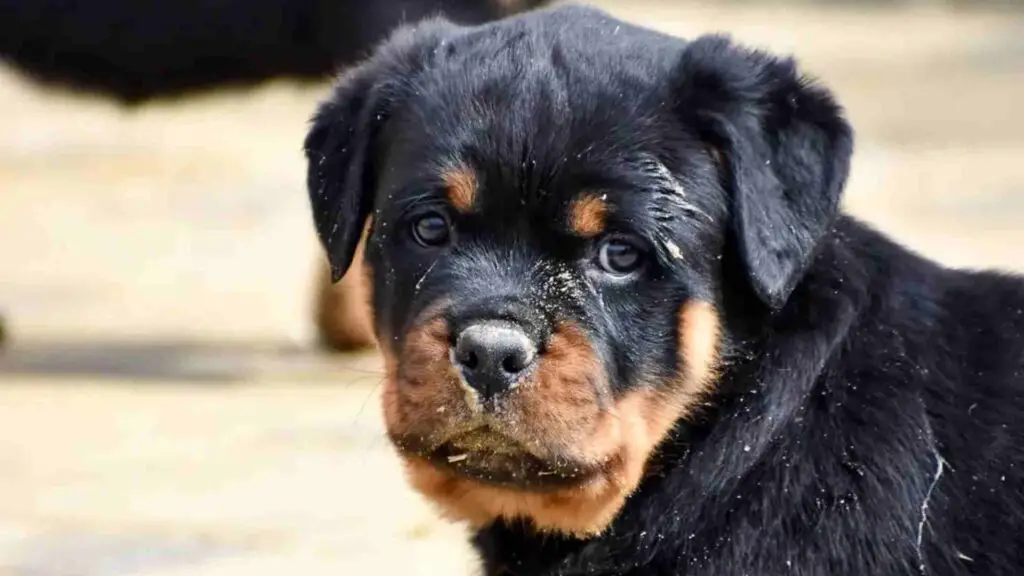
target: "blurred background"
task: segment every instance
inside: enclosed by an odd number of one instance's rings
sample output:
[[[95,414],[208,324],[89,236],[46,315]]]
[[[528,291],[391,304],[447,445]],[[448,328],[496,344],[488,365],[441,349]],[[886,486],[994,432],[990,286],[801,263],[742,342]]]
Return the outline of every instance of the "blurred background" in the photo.
[[[0,353],[0,576],[189,576],[472,574],[476,568],[459,528],[447,525],[407,489],[382,433],[377,398],[380,365],[373,353],[327,355],[316,346],[311,314],[319,255],[306,205],[301,144],[313,106],[327,92],[327,84],[280,80],[126,107],[103,96],[39,84],[0,64],[0,309],[5,317],[6,340]],[[834,89],[858,131],[858,146],[845,206],[920,252],[951,265],[1024,270],[1024,50],[1024,3],[1017,1],[726,2],[669,0],[602,0],[593,2],[626,19],[682,36],[726,30],[745,43],[797,55],[807,69]]]

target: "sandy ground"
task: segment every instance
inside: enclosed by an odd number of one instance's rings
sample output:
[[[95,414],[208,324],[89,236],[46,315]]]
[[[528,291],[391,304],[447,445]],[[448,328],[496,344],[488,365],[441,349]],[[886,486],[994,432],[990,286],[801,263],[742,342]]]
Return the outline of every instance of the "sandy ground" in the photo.
[[[0,576],[148,576],[472,574],[474,565],[459,528],[447,525],[406,488],[381,432],[377,399],[379,364],[373,355],[327,358],[310,351],[307,315],[316,252],[305,204],[300,146],[306,119],[324,89],[276,85],[125,112],[103,102],[47,93],[0,69],[0,302],[14,340],[0,358]],[[797,54],[811,71],[836,89],[859,130],[858,150],[847,207],[924,253],[955,266],[1024,268],[1024,116],[1024,17],[1010,13],[955,13],[917,8],[898,12],[678,7],[675,2],[603,2],[626,18],[684,35],[725,29],[745,42]]]

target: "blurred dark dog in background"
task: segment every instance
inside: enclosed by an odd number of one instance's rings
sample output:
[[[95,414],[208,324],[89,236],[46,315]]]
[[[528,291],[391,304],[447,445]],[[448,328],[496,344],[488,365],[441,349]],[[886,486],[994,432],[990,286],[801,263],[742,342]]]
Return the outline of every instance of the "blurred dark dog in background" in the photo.
[[[541,0],[237,0],[96,0],[89,2],[67,2],[59,0],[0,0],[0,57],[40,82],[110,96],[126,104],[137,104],[158,98],[184,96],[197,91],[234,85],[247,87],[269,79],[286,78],[318,81],[361,58],[396,25],[440,13],[458,22],[481,23],[545,3]]]
[[[75,2],[56,0],[0,0],[0,58],[33,80],[55,88],[100,95],[130,107],[160,99],[179,98],[214,89],[253,87],[271,79],[324,82],[339,70],[362,59],[393,27],[438,13],[465,24],[481,23],[546,4],[546,0],[247,0],[99,0]],[[368,347],[373,343],[363,285],[353,278],[332,287],[326,269],[317,283],[315,320],[322,344],[331,349],[344,350]],[[0,321],[0,342],[4,333]]]

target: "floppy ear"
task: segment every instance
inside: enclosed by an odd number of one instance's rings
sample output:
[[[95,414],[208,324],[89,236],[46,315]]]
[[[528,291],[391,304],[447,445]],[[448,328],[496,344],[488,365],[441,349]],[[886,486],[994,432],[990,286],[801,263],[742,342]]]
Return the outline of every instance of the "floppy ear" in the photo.
[[[376,119],[382,104],[375,88],[377,78],[371,62],[343,76],[330,99],[320,105],[304,143],[307,165],[307,185],[317,235],[328,256],[333,282],[340,280],[350,266],[366,220],[372,207],[375,184],[374,148],[380,124]]]
[[[433,18],[413,26],[401,28],[379,47],[371,59],[342,75],[328,100],[319,105],[304,143],[307,166],[307,186],[317,234],[328,256],[334,282],[340,280],[350,266],[367,219],[373,207],[381,145],[379,136],[413,76],[434,62],[440,56],[434,48],[458,27],[442,18]]]
[[[734,46],[726,37],[712,35],[699,38],[685,48],[675,72],[678,111],[690,125],[695,126],[721,159],[726,185],[731,195],[733,232],[755,293],[772,308],[781,308],[813,258],[817,246],[836,218],[852,155],[853,133],[828,91],[812,85],[799,76],[793,61]]]

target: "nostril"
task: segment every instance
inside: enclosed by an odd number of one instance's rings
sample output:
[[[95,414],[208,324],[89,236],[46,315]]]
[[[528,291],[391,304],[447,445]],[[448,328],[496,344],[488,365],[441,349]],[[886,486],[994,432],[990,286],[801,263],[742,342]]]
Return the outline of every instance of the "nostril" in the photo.
[[[475,350],[466,350],[457,356],[458,362],[465,368],[471,370],[476,369],[479,364],[479,358]]]
[[[513,353],[505,358],[502,362],[502,367],[505,372],[511,374],[516,374],[522,371],[526,366],[525,358],[523,354]]]

